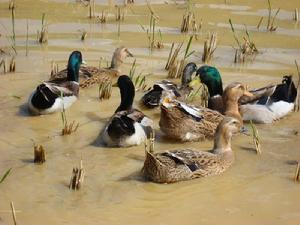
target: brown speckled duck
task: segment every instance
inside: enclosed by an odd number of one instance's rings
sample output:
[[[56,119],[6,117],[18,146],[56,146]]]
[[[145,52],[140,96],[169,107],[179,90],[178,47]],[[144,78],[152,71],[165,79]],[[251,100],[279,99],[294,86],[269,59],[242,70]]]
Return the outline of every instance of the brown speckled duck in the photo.
[[[211,139],[214,137],[215,131],[219,123],[223,120],[224,116],[218,112],[207,108],[201,107],[198,108],[180,101],[166,97],[161,106],[161,114],[159,124],[162,131],[167,137],[180,141],[202,141],[206,139]],[[238,103],[239,98],[244,95],[253,95],[247,91],[246,86],[240,83],[233,83],[228,85],[224,91],[223,98],[224,103],[225,107],[225,115],[233,117],[239,120],[242,125],[242,118],[239,112]]]
[[[213,150],[209,151],[199,151],[188,149],[182,149],[162,152],[153,154],[147,151],[146,152],[146,157],[142,171],[145,178],[158,183],[170,183],[197,178],[221,174],[233,164],[234,160],[234,154],[231,148],[231,139],[233,135],[239,132],[241,125],[238,119],[230,117],[225,117],[218,126],[216,131]]]
[[[128,49],[122,46],[122,47],[117,48],[113,54],[111,62],[111,66],[107,68],[99,68],[92,66],[81,66],[80,69],[79,74],[80,78],[80,82],[79,86],[82,88],[87,88],[93,86],[94,84],[98,84],[104,81],[106,81],[112,78],[112,77],[116,77],[120,75],[121,71],[120,68],[122,64],[127,57],[133,57],[133,56],[129,51]],[[67,76],[67,69],[65,69],[51,76],[51,80],[53,79],[62,78]]]

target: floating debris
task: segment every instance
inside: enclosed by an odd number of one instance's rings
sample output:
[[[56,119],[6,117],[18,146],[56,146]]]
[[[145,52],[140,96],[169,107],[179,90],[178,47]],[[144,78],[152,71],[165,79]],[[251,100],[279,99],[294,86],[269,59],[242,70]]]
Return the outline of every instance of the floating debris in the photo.
[[[46,160],[46,152],[43,146],[41,145],[34,145],[34,163],[41,164],[43,164]]]
[[[80,168],[74,167],[72,171],[71,179],[70,180],[69,189],[78,190],[80,189],[83,183],[85,174],[85,170],[83,169],[82,160],[80,162]]]

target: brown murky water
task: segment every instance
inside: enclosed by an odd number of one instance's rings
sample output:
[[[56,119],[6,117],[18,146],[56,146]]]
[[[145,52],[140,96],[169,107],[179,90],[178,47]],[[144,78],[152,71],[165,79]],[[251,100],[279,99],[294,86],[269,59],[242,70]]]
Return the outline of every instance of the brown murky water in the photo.
[[[88,9],[71,1],[47,1],[17,0],[15,29],[17,50],[16,62],[17,72],[0,76],[0,175],[9,168],[13,168],[11,174],[0,186],[0,224],[13,224],[9,205],[12,200],[17,211],[18,224],[106,224],[227,224],[299,224],[300,214],[300,186],[292,180],[296,166],[288,162],[300,159],[300,137],[294,134],[300,128],[300,114],[295,113],[271,125],[258,125],[262,141],[262,155],[256,155],[250,138],[242,136],[235,137],[233,143],[236,158],[236,162],[227,172],[220,176],[167,185],[161,185],[143,181],[139,173],[143,164],[144,154],[144,146],[121,149],[109,149],[97,145],[98,134],[119,103],[119,90],[115,88],[111,99],[101,102],[97,99],[98,91],[97,87],[80,91],[80,99],[67,112],[68,119],[78,121],[80,126],[77,132],[69,136],[60,136],[61,124],[60,114],[35,117],[29,116],[25,106],[29,94],[40,81],[48,79],[52,60],[56,61],[62,70],[65,66],[69,53],[74,49],[81,50],[85,59],[89,64],[97,66],[100,56],[109,61],[113,50],[120,45],[126,45],[135,56],[138,66],[137,71],[151,74],[147,78],[148,85],[159,79],[166,78],[165,65],[171,43],[188,38],[178,32],[185,6],[182,1],[154,1],[153,8],[160,18],[158,25],[161,29],[166,48],[149,53],[146,35],[138,23],[147,25],[149,20],[149,12],[143,1],[136,0],[137,4],[127,7],[125,21],[121,23],[120,38],[117,34],[118,27],[114,17],[114,2],[97,1],[96,11],[108,10],[109,16],[107,24],[92,23],[87,19]],[[266,15],[267,1],[257,0],[229,0],[227,5],[223,0],[194,1],[194,9],[198,22],[202,18],[203,24],[198,41],[194,41],[192,48],[197,52],[188,60],[195,61],[199,66],[203,47],[203,42],[208,32],[217,31],[219,39],[214,59],[211,63],[220,69],[225,83],[238,80],[243,81],[254,87],[280,81],[283,74],[296,73],[294,59],[300,60],[300,26],[292,20],[294,8],[300,8],[299,0],[272,0],[273,8],[282,8],[275,23],[280,27],[273,33],[265,32],[266,17],[260,32],[255,28],[261,16]],[[233,63],[234,51],[231,46],[235,44],[228,22],[229,17],[233,20],[238,33],[242,36],[243,23],[247,25],[260,51],[254,62],[240,66]],[[12,28],[8,1],[0,0],[0,47],[7,51]],[[77,166],[82,157],[86,172],[86,178],[82,189],[76,193],[67,188],[73,166]],[[201,149],[208,149],[212,147],[212,142],[198,143],[173,143],[165,140],[159,135],[156,145],[156,152],[183,146]],[[35,43],[36,32],[41,26],[41,16],[45,11],[49,25],[49,43],[45,47]],[[43,165],[34,165],[32,161],[33,155],[33,145],[31,140],[44,145],[47,151],[47,162]],[[26,29],[26,18],[29,22],[29,56],[25,57]],[[145,110],[146,114],[159,121],[159,110]],[[122,69],[127,74],[134,59],[127,59]],[[81,43],[79,29],[85,29],[88,33],[86,41]],[[142,93],[138,91],[135,102],[137,106]]]

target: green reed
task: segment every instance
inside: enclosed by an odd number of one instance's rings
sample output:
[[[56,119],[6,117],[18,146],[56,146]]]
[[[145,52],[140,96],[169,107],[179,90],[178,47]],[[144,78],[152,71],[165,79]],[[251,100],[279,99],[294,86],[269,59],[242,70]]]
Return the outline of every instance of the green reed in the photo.
[[[10,173],[12,169],[12,168],[8,169],[0,178],[0,185],[3,181],[4,183],[4,181],[8,176]]]

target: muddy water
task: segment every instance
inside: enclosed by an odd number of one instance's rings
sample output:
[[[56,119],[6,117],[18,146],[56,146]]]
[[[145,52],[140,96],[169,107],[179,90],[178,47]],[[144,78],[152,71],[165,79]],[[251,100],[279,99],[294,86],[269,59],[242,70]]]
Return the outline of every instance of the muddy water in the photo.
[[[113,1],[97,1],[96,9],[99,13],[104,8],[110,15],[107,24],[90,23],[87,17],[87,8],[69,1],[17,1],[15,30],[18,55],[16,56],[17,72],[0,76],[0,174],[12,167],[12,173],[0,186],[0,224],[12,224],[9,203],[13,200],[17,213],[17,219],[20,224],[162,224],[300,224],[299,184],[295,184],[292,180],[295,168],[293,161],[300,158],[299,146],[300,140],[299,135],[295,135],[300,125],[300,115],[295,113],[271,125],[258,125],[262,141],[262,155],[256,155],[253,149],[252,140],[243,136],[235,137],[233,143],[236,159],[235,164],[221,176],[168,185],[160,185],[144,181],[139,173],[143,164],[144,154],[143,146],[121,149],[111,149],[99,146],[99,132],[120,102],[118,88],[113,89],[112,99],[100,102],[97,98],[97,87],[80,91],[80,99],[67,112],[68,119],[78,121],[80,126],[77,132],[69,136],[60,136],[61,123],[60,114],[35,117],[29,115],[25,107],[27,97],[40,81],[48,79],[51,61],[55,60],[61,69],[65,67],[69,53],[74,49],[80,49],[85,59],[89,64],[97,66],[101,56],[103,66],[110,60],[113,50],[120,45],[128,46],[136,58],[139,72],[147,73],[147,85],[166,77],[166,71],[163,70],[172,42],[186,39],[178,30],[185,7],[182,1],[155,2],[153,8],[160,18],[158,25],[162,30],[165,49],[148,52],[146,35],[138,23],[148,25],[149,13],[143,1],[135,1],[140,4],[130,6],[132,10],[127,9],[125,20],[121,25],[121,35],[117,35],[117,24],[114,20]],[[200,63],[204,39],[209,31],[217,31],[219,36],[219,46],[211,63],[220,69],[225,84],[237,80],[241,80],[254,87],[280,81],[282,74],[296,73],[294,59],[300,60],[300,32],[297,24],[291,20],[294,8],[300,8],[298,0],[280,1],[272,1],[273,7],[282,9],[276,22],[279,27],[277,32],[269,33],[264,31],[267,18],[265,18],[260,33],[255,27],[261,16],[266,16],[267,3],[261,0],[245,1],[240,0],[220,1],[196,1],[194,8],[198,22],[202,17],[203,25],[198,40],[193,42],[192,49],[197,52],[188,60]],[[227,22],[230,17],[233,21],[239,35],[243,35],[243,24],[246,23],[260,51],[254,62],[243,65],[233,65],[234,51],[231,46],[235,44]],[[0,47],[9,52],[9,37],[12,27],[6,1],[0,1]],[[86,178],[82,189],[76,193],[67,188],[72,168],[79,164],[81,157],[86,171]],[[203,150],[212,148],[212,142],[196,143],[174,143],[164,139],[159,131],[155,151],[160,151],[184,146]],[[35,40],[36,30],[40,29],[41,16],[43,12],[47,12],[47,19],[49,23],[49,42],[47,46],[39,46]],[[43,165],[34,165],[32,161],[33,153],[32,141],[43,144],[47,151],[47,162]],[[26,33],[26,19],[29,19],[29,56],[25,57]],[[158,123],[159,110],[143,110]],[[121,70],[127,74],[134,59],[127,59]],[[81,43],[79,29],[85,29],[88,33],[86,41]],[[138,108],[142,93],[137,91],[135,103]],[[11,57],[2,55],[8,61]]]

